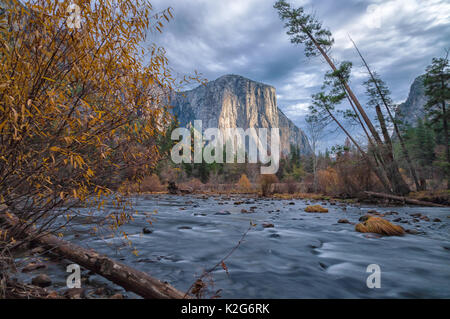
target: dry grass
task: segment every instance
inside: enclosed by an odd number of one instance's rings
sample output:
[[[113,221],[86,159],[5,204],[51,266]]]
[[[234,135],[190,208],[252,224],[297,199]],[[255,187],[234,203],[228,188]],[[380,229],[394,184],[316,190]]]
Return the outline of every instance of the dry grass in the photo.
[[[323,207],[320,205],[313,205],[305,208],[305,212],[314,213],[327,213],[328,211],[328,209]]]
[[[188,189],[192,191],[193,192],[197,192],[202,190],[204,186],[204,185],[200,180],[196,178],[193,178],[188,181],[183,183],[181,183],[179,185],[180,189]]]
[[[127,194],[142,193],[148,193],[161,192],[166,190],[166,186],[162,185],[156,173],[151,175],[147,176],[140,182],[136,182],[124,181],[118,190]]]
[[[242,174],[237,184],[237,188],[240,192],[245,193],[250,193],[252,189],[252,185],[248,178],[246,174]]]
[[[401,226],[395,225],[384,219],[380,217],[369,216],[365,222],[357,224],[355,227],[355,230],[362,233],[375,233],[387,236],[402,236],[405,232]]]

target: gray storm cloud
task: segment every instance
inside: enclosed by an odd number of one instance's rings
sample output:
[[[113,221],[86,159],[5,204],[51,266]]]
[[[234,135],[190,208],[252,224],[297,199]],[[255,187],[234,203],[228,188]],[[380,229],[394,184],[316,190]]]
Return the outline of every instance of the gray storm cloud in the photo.
[[[319,90],[327,66],[318,58],[309,59],[304,56],[302,47],[291,44],[273,7],[273,1],[259,0],[155,0],[151,2],[157,11],[170,6],[174,9],[174,19],[165,27],[162,35],[151,34],[149,40],[165,47],[173,69],[182,74],[188,74],[196,70],[203,74],[206,79],[213,80],[225,74],[238,74],[273,86],[277,89],[278,106],[301,128],[311,95]],[[314,13],[332,31],[336,41],[331,55],[338,60],[349,60],[355,63],[351,85],[362,98],[365,90],[360,86],[366,76],[348,38],[348,34],[355,40],[374,70],[378,72],[391,88],[393,100],[399,102],[405,100],[414,78],[422,74],[433,57],[443,55],[444,49],[450,47],[450,3],[446,0],[409,0],[373,1],[353,0],[348,1],[318,0],[314,1],[290,1],[296,5],[304,5],[307,11]],[[330,146],[342,141],[342,136],[335,135],[323,146]]]

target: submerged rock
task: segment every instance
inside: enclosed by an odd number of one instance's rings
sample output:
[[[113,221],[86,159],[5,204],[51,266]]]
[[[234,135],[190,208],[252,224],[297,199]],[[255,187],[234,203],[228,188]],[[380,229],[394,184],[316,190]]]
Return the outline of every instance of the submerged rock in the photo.
[[[350,224],[350,222],[346,219],[340,219],[339,218],[338,223],[345,224]]]
[[[227,211],[223,211],[225,212],[218,212],[213,215],[231,215],[231,213]]]
[[[265,222],[267,223],[263,223],[262,226],[264,228],[273,228],[274,226],[274,224],[272,223]]]
[[[146,227],[144,227],[142,231],[144,234],[149,234],[153,233],[153,230],[150,229]]]

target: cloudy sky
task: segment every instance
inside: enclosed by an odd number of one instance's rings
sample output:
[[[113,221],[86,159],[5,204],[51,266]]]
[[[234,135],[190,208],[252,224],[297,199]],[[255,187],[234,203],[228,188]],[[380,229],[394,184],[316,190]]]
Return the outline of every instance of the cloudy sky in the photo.
[[[165,48],[172,68],[182,74],[192,74],[195,69],[210,81],[226,74],[236,74],[274,86],[277,91],[278,105],[290,119],[300,127],[304,129],[304,118],[313,93],[317,92],[320,88],[324,73],[330,69],[321,58],[306,58],[302,46],[292,45],[273,6],[274,0],[152,0],[155,10],[161,10],[169,6],[173,8],[174,18],[167,26],[162,35],[151,35],[150,39]],[[306,7],[307,12],[313,13],[331,30],[336,41],[331,54],[338,61],[349,60],[354,63],[351,85],[361,100],[365,99],[360,83],[366,79],[366,75],[348,37],[350,35],[355,41],[373,69],[378,72],[390,87],[394,102],[403,102],[406,98],[414,78],[422,74],[433,57],[444,55],[444,48],[450,48],[450,0],[290,0],[293,5]],[[322,143],[322,149],[343,141],[343,136],[333,133]]]

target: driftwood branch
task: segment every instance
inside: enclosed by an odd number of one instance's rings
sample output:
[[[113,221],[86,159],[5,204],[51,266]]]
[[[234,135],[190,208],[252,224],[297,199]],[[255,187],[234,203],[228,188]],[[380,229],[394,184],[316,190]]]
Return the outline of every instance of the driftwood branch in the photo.
[[[365,191],[366,194],[370,196],[375,197],[394,200],[399,201],[410,204],[422,206],[442,207],[446,207],[445,205],[429,202],[417,200],[405,197],[393,195],[388,194]]]

